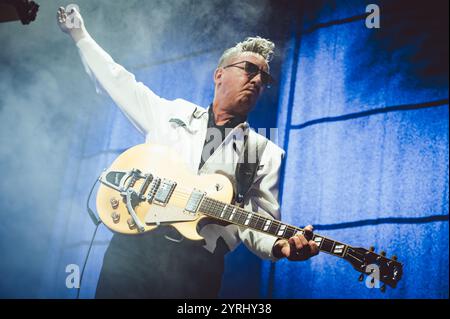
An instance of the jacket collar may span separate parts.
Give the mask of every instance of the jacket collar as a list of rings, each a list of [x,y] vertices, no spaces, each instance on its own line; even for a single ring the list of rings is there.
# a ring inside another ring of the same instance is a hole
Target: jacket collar
[[[200,107],[196,107],[191,113],[186,113],[170,119],[169,122],[176,126],[180,126],[185,128],[189,131],[193,133],[197,132],[198,130],[202,128],[206,129],[207,127],[209,117],[208,115],[210,111],[212,115],[212,103],[206,110]],[[239,120],[239,123],[234,127],[233,131],[240,129],[244,131],[250,128],[249,124],[246,120],[244,121]]]

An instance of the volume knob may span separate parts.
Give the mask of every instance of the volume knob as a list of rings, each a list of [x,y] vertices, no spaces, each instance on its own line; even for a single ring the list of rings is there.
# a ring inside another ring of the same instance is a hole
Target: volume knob
[[[129,218],[127,221],[130,231],[131,230],[136,228],[136,224],[132,218]]]
[[[119,205],[119,201],[115,198],[113,196],[110,200],[111,207],[114,209],[117,209]]]
[[[111,215],[111,217],[113,221],[113,222],[117,224],[120,220],[120,214],[115,211],[113,211]]]

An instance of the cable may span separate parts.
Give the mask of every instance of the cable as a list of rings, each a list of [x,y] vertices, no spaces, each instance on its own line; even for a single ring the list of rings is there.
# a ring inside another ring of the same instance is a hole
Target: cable
[[[76,299],[79,299],[81,289],[82,285],[82,281],[85,269],[87,262],[92,246],[94,239],[98,229],[99,224],[98,223],[95,227],[95,230],[90,243],[89,248],[84,261],[80,278],[79,286]]]
[[[95,229],[89,245],[88,251],[84,260],[82,271],[80,276],[79,287],[78,287],[76,299],[79,299],[82,285],[82,281],[85,269],[90,252],[93,245],[94,240],[100,224],[101,224],[101,220],[95,216],[94,212],[93,212],[89,206],[89,202],[93,191],[99,179],[100,178],[97,178],[92,187],[90,191],[87,199],[86,206],[88,212],[92,220],[95,225]]]
[[[96,185],[100,178],[100,175],[95,181],[89,193],[86,204],[86,208],[89,215],[94,224],[97,226],[101,223],[101,220],[97,217],[89,206],[89,202],[93,191]]]

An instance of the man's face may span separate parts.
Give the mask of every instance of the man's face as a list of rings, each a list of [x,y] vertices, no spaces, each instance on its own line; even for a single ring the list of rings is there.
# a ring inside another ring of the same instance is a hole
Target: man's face
[[[216,86],[215,99],[219,103],[225,108],[232,113],[242,115],[247,115],[253,108],[264,89],[261,77],[261,73],[253,74],[249,74],[243,69],[245,65],[244,61],[251,62],[266,72],[268,72],[268,65],[263,57],[253,52],[244,52],[226,61],[223,68],[218,68],[215,73],[214,81]],[[237,64],[234,66],[226,67],[233,64]]]

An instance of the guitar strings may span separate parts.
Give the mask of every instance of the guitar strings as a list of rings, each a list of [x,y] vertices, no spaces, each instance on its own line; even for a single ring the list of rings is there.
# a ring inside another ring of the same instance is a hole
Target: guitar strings
[[[256,218],[255,223],[257,224],[262,221],[264,225],[264,223],[271,219],[271,223],[276,224],[278,228],[277,231],[278,231],[281,225],[286,225],[286,229],[284,233],[289,229],[295,233],[301,232],[300,233],[304,232],[304,229],[292,225],[286,224],[280,221],[263,216],[258,213],[254,212],[248,212],[245,210],[239,211],[243,209],[234,205],[225,203],[210,197],[205,197],[211,200],[216,201],[221,204],[225,205],[224,208],[227,206],[231,207],[236,208],[234,213],[236,217],[235,220],[237,219],[238,223],[243,223],[248,218],[248,214],[253,214],[252,218]],[[172,194],[172,198],[184,201],[188,201],[195,188],[192,188],[180,185],[176,185],[175,189]],[[333,242],[337,242],[324,236],[318,235],[314,235],[320,237],[324,240],[328,240]],[[226,221],[232,222],[233,220],[222,218],[218,216],[214,216],[215,218]],[[213,201],[210,205],[215,203]],[[352,255],[351,255],[353,257],[360,260]],[[210,214],[205,213],[209,216]]]
[[[255,212],[239,211],[241,208],[234,205],[225,203],[220,201],[217,201],[221,204],[236,208],[235,215],[239,223],[242,220],[243,223],[247,218],[249,213],[254,214],[253,218],[256,218],[255,222],[258,223],[263,222],[263,224],[269,219],[275,224],[279,227],[284,224],[283,222],[266,217],[262,216]],[[176,185],[176,187],[171,196],[176,199],[186,201],[190,198],[191,194],[194,189],[192,188],[180,185]],[[304,231],[303,229],[295,226],[285,224],[287,229],[289,229],[295,233]],[[220,218],[222,217],[214,216],[217,218],[226,221],[231,221],[230,219]],[[215,199],[207,197],[211,200],[215,200]],[[326,237],[321,236],[322,238],[327,239]]]
[[[218,201],[221,204],[225,204],[224,208],[227,206],[233,207],[238,209],[235,212],[238,221],[243,221],[243,222],[247,219],[248,215],[250,212],[243,211],[239,211],[240,207]],[[173,194],[174,198],[184,200],[188,200],[190,196],[190,193],[186,193],[181,191],[178,191],[174,190]],[[269,218],[262,216],[258,215],[258,213],[252,212],[250,213],[253,214],[256,219],[256,223],[263,221],[263,223],[267,221]],[[303,230],[297,227],[286,225],[287,227],[285,228],[289,228],[292,230],[297,230],[303,231]],[[281,226],[282,222],[276,220],[272,220],[273,223],[277,223],[281,224],[277,226]],[[217,216],[214,216],[222,220],[226,221],[230,221],[229,219],[221,218]],[[185,189],[187,190],[189,189],[185,187],[181,187],[181,189]],[[215,200],[211,198],[210,198],[210,200]],[[177,187],[178,189],[178,184]]]
[[[276,230],[278,231],[281,225],[286,225],[286,230],[290,230],[296,233],[305,231],[302,228],[286,224],[281,221],[262,216],[255,212],[240,211],[241,208],[237,206],[219,201],[212,198],[206,197],[209,199],[214,201],[218,201],[218,203],[225,205],[224,208],[227,206],[237,208],[235,212],[235,216],[234,220],[237,220],[240,224],[246,221],[248,214],[253,214],[252,218],[255,218],[255,223],[257,224],[262,222],[263,226],[268,219],[279,228]],[[195,189],[184,186],[177,185],[175,189],[172,194],[172,198],[184,201],[188,201],[191,195],[191,192]],[[328,240],[332,242],[337,242],[322,235],[315,235],[321,237],[324,241]],[[214,217],[221,220],[229,222],[233,220],[219,217],[214,215]],[[209,213],[205,215],[210,215]]]

